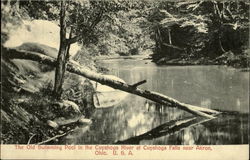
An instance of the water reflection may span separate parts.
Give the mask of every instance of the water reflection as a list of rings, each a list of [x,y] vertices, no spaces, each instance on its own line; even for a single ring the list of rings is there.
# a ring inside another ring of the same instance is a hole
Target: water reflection
[[[129,143],[138,144],[231,144],[248,144],[248,106],[249,102],[248,91],[249,85],[248,80],[249,72],[240,72],[236,70],[218,66],[209,66],[169,67],[163,66],[159,67],[149,62],[145,65],[145,61],[131,60],[112,60],[103,63],[111,69],[111,73],[125,80],[127,83],[132,84],[142,80],[147,79],[147,83],[139,87],[156,91],[175,98],[183,102],[209,108],[225,111],[219,118],[190,127],[186,124],[176,132],[163,132],[154,136],[145,136],[144,134],[157,127],[165,124],[165,127],[174,120],[184,120],[192,115],[176,108],[171,108],[163,106],[134,95],[130,95],[120,104],[112,108],[101,109],[97,109],[93,115],[93,123],[87,132],[83,133],[79,133],[78,138],[71,138],[67,143],[82,144],[111,144],[117,142],[125,142],[130,139]]]
[[[200,144],[207,145],[211,144],[215,145],[228,144],[247,144],[248,142],[248,125],[247,127],[248,119],[248,114],[241,114],[243,115],[236,114],[232,115],[224,114],[217,119],[187,128],[177,133],[161,137],[148,140],[142,140],[137,144],[166,144],[185,145],[189,145]],[[240,116],[240,121],[238,120],[239,118]]]

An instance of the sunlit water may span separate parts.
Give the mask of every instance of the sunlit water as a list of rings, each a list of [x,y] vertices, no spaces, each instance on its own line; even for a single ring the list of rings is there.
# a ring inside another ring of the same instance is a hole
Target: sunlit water
[[[216,119],[200,124],[191,127],[187,127],[183,130],[171,134],[163,135],[149,139],[140,139],[134,144],[228,144],[248,144],[248,138],[249,90],[249,72],[241,72],[238,70],[222,66],[157,66],[148,60],[118,59],[114,60],[105,60],[101,62],[105,66],[110,69],[110,73],[123,79],[129,84],[133,84],[142,80],[146,79],[148,82],[140,86],[140,88],[154,91],[162,93],[174,98],[182,102],[208,108],[219,110],[225,112]],[[123,141],[135,136],[138,136],[160,125],[172,120],[181,119],[192,115],[176,108],[171,108],[162,106],[135,95],[130,95],[125,98],[122,103],[114,107],[103,109],[97,109],[92,116],[93,122],[88,131],[80,132],[67,138],[67,143],[82,144],[112,144],[118,141]]]

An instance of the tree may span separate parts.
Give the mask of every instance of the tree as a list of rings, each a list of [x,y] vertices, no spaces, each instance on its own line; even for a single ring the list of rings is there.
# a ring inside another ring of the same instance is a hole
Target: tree
[[[66,38],[66,23],[65,19],[66,7],[65,1],[61,1],[60,19],[60,45],[58,54],[57,63],[55,74],[54,95],[55,94],[57,98],[61,98],[60,97],[62,93],[62,88],[64,77],[67,60],[66,57],[68,53],[67,52],[70,46],[67,39]]]
[[[104,18],[109,13],[126,8],[120,3],[115,1],[85,1],[71,0],[73,1],[67,1],[67,4],[64,0],[60,2],[60,44],[57,61],[55,76],[54,93],[57,99],[60,99],[63,90],[62,88],[64,79],[64,75],[67,62],[68,61],[70,45],[77,42],[86,43],[94,43],[97,39],[96,34],[95,36],[96,31],[96,27]],[[70,28],[70,33],[68,39],[67,37],[67,28]],[[68,11],[68,16],[67,14]]]

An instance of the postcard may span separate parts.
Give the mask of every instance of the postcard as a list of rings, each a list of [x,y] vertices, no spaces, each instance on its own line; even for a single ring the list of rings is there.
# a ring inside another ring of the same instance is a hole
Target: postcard
[[[249,2],[244,0],[217,1],[211,0],[181,0],[177,1],[165,0],[47,0],[40,1],[32,0],[2,0],[1,5],[1,94],[1,159],[79,159],[83,160],[104,159],[134,159],[147,160],[151,159],[188,160],[245,160],[249,159],[249,73],[250,69],[249,30]]]

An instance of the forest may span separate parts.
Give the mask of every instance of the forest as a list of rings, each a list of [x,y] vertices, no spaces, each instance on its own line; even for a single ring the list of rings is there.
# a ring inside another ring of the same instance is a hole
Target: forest
[[[207,108],[202,108],[183,103],[159,93],[137,88],[147,82],[143,79],[132,84],[127,84],[121,79],[102,75],[109,73],[109,69],[101,64],[98,59],[118,57],[130,58],[134,56],[141,56],[158,66],[220,65],[248,72],[250,55],[249,44],[249,2],[244,0],[219,1],[211,0],[170,1],[164,0],[79,0],[57,1],[45,0],[41,1],[2,0],[1,5],[1,87],[2,91],[1,102],[1,144],[63,144],[63,137],[73,132],[80,126],[84,125],[85,129],[93,122],[92,115],[95,111],[97,90],[97,83],[137,95],[163,105],[173,106],[199,117],[196,119],[191,118],[166,124],[172,126],[171,131],[166,130],[163,134],[177,131],[182,127],[177,125],[177,122],[186,123],[198,123],[201,117],[213,119],[221,112]],[[129,144],[139,139],[151,137],[152,134],[158,136],[162,134],[158,130],[165,127],[164,125],[151,130],[140,136],[128,138]]]

